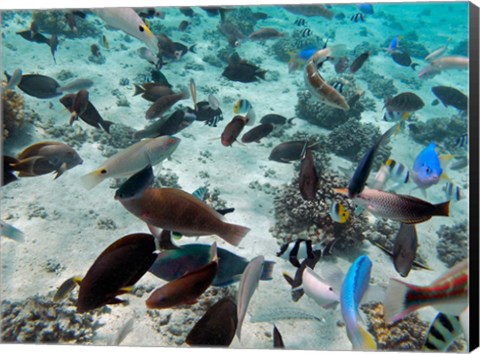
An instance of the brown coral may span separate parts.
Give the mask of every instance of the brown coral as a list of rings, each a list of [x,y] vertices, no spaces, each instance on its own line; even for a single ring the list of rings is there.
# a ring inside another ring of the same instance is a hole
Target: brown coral
[[[2,125],[3,129],[3,138],[6,139],[11,136],[15,134],[17,129],[21,128],[24,122],[25,115],[24,112],[24,101],[22,96],[11,90],[7,90],[2,93],[2,105],[3,121]]]

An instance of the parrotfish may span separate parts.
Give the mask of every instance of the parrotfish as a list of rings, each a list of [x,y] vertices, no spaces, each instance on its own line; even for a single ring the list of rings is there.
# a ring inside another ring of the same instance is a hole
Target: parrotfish
[[[431,187],[439,182],[443,172],[440,159],[436,151],[436,146],[433,142],[426,147],[426,148],[421,151],[415,160],[411,173],[413,181],[417,184],[417,186],[423,189]]]
[[[376,345],[374,337],[369,333],[360,319],[358,311],[362,299],[369,285],[372,263],[368,256],[359,256],[354,262],[349,269],[342,284],[340,299],[341,313],[346,325],[348,337],[352,344],[353,350],[376,351]]]
[[[388,322],[397,321],[412,312],[423,307],[432,306],[439,311],[450,315],[459,316],[465,309],[468,305],[469,277],[468,259],[458,263],[429,286],[419,286],[406,283],[392,278],[388,287],[384,304],[385,310],[385,317]]]

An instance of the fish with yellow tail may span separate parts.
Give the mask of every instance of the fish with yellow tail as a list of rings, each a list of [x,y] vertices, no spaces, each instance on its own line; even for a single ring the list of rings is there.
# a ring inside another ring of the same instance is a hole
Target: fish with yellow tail
[[[396,279],[391,279],[388,287],[384,304],[386,321],[391,322],[397,321],[412,312],[427,306],[432,306],[439,311],[451,315],[458,316],[468,307],[469,276],[468,261],[464,260],[457,264],[429,286],[419,286],[406,283]]]
[[[437,204],[432,204],[424,200],[412,196],[399,194],[390,193],[378,190],[365,188],[362,192],[353,198],[354,203],[378,217],[399,221],[406,224],[414,224],[424,222],[430,219],[434,216],[449,216],[449,207],[450,201]],[[334,189],[337,193],[348,194],[347,188],[343,189]]]
[[[347,111],[351,108],[343,95],[338,92],[335,88],[329,85],[319,73],[318,69],[323,63],[331,58],[336,56],[331,47],[331,48],[326,48],[316,52],[308,61],[305,67],[304,77],[306,85],[311,94],[323,103],[329,106]]]
[[[158,45],[158,39],[151,31],[139,15],[131,8],[99,8],[92,10],[94,13],[104,20],[107,25],[119,29],[143,42],[151,49],[153,53],[158,53],[159,50]]]
[[[340,303],[342,316],[345,322],[348,337],[352,344],[353,350],[374,351],[377,346],[374,337],[367,330],[359,317],[358,309],[362,299],[369,285],[372,263],[368,256],[363,255],[357,258],[348,271],[343,282],[340,295]]]

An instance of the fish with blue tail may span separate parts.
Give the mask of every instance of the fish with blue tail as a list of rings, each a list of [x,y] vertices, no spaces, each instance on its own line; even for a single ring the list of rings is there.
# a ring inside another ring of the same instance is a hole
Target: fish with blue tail
[[[441,312],[437,314],[428,331],[425,342],[421,350],[425,351],[446,352],[447,350],[456,339],[461,336],[463,332],[459,317],[457,316],[445,314]]]
[[[428,188],[438,183],[442,177],[445,177],[441,163],[441,160],[436,150],[436,143],[431,143],[419,153],[415,160],[411,173],[412,178],[415,184],[424,192]],[[447,156],[441,158],[445,160],[449,157]]]
[[[367,330],[365,326],[360,319],[358,310],[362,299],[369,286],[372,263],[368,256],[363,255],[357,258],[350,267],[343,282],[340,295],[340,301],[341,311],[346,327],[348,337],[352,344],[354,350],[375,351],[377,347],[374,337]]]

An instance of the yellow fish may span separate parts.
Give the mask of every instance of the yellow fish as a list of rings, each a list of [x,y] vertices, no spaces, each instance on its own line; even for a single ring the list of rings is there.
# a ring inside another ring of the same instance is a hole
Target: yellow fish
[[[105,35],[102,36],[103,43],[106,49],[109,49],[109,43]]]
[[[341,203],[335,202],[334,202],[331,207],[330,212],[329,214],[334,221],[338,223],[344,223],[348,220],[350,213]]]

